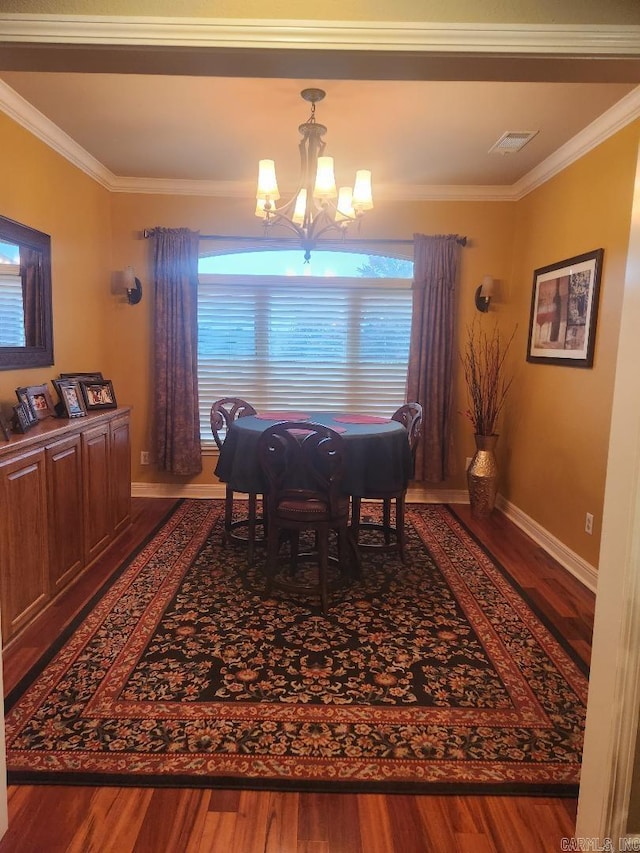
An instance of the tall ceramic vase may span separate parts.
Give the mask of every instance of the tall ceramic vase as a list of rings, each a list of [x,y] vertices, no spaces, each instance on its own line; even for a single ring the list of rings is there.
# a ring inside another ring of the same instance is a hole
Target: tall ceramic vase
[[[497,492],[498,470],[495,455],[495,448],[498,438],[498,434],[488,435],[475,434],[476,451],[467,471],[467,478],[472,516],[476,518],[486,518],[493,511]]]

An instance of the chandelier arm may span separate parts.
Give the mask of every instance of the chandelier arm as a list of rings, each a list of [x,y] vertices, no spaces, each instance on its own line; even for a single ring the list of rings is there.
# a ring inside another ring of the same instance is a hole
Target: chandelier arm
[[[307,235],[309,242],[313,244],[313,248],[321,236],[327,232],[332,231],[339,231],[344,237],[347,223],[343,224],[334,222],[326,213],[323,214],[326,219],[324,225],[321,221],[322,216],[319,216],[313,221],[312,226]]]
[[[278,210],[277,212],[271,214],[270,217],[264,220],[264,229],[266,231],[275,226],[280,226],[292,231],[302,240],[306,240],[307,235],[304,229],[286,216],[282,215]]]

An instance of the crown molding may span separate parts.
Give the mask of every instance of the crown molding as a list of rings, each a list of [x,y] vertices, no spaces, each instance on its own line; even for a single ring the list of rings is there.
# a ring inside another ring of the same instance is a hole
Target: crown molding
[[[631,122],[640,117],[640,86],[638,86],[566,143],[511,187],[514,199],[518,200],[537,188]]]
[[[246,199],[254,197],[255,183],[223,181],[158,179],[114,176],[108,188],[113,192],[139,194],[162,194]],[[388,201],[485,201],[512,201],[515,196],[511,186],[495,186],[453,185],[449,186],[427,185],[388,185],[375,187],[376,199]]]
[[[59,15],[0,13],[0,37],[5,43],[150,45],[159,46],[244,48],[259,49],[265,48],[329,50],[359,50],[481,53],[489,51],[496,54],[535,55],[640,56],[640,25],[533,24],[393,22],[229,19],[169,17]]]
[[[74,165],[109,190],[116,179],[115,175],[49,119],[4,82],[0,79],[0,109],[10,117]]]

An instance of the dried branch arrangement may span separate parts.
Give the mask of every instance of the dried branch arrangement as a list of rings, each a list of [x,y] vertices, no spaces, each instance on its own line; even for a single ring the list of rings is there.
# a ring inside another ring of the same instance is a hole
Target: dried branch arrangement
[[[515,334],[515,328],[506,344],[495,325],[490,335],[474,321],[467,329],[467,336],[465,350],[460,356],[463,366],[467,390],[469,408],[465,413],[473,425],[475,435],[493,435],[509,389],[513,380],[513,376],[505,377],[505,360]]]

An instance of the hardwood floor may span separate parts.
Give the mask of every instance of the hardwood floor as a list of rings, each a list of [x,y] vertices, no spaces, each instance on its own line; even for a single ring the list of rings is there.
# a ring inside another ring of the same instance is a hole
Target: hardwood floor
[[[573,836],[577,801],[570,798],[284,793],[251,791],[42,786],[11,786],[9,790],[9,830],[0,843],[0,853],[176,853],[452,853],[554,853],[561,849],[561,839]],[[594,609],[594,596],[499,512],[481,522],[471,519],[468,506],[456,505],[455,510],[585,660],[589,660]],[[82,605],[136,545],[145,538],[174,503],[171,499],[135,499],[134,518],[132,526],[82,578],[5,649],[4,656],[5,692],[11,689]]]

